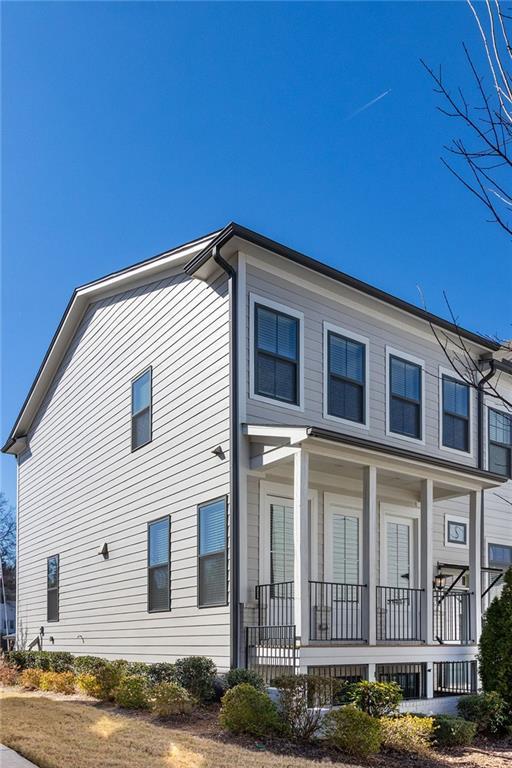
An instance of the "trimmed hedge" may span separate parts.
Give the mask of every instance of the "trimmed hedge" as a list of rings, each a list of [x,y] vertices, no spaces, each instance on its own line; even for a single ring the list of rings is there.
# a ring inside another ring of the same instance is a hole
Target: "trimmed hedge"
[[[381,745],[381,728],[379,720],[351,705],[330,711],[324,718],[324,731],[327,742],[336,749],[357,758],[365,758],[378,753]]]
[[[418,716],[411,714],[395,717],[381,717],[380,721],[383,747],[398,752],[409,754],[426,755],[430,749],[434,728],[434,721],[432,717]]]
[[[71,653],[62,651],[8,651],[5,655],[8,662],[14,665],[19,669],[37,668],[45,671],[62,672],[73,671],[74,656]]]
[[[463,718],[449,715],[438,715],[434,717],[434,739],[437,745],[442,747],[463,746],[467,746],[471,744],[475,737],[477,728],[476,723],[471,722]]]
[[[173,682],[161,682],[155,686],[151,692],[151,708],[154,713],[163,718],[177,715],[190,714],[194,707],[195,701],[191,695],[181,686],[177,683]]]
[[[223,698],[219,720],[222,727],[235,734],[243,733],[258,737],[279,733],[281,726],[279,715],[276,707],[266,693],[258,690],[248,683],[242,683],[227,691]]]
[[[242,683],[248,683],[258,690],[265,690],[265,683],[262,677],[252,670],[243,668],[236,668],[230,670],[225,674],[224,679],[226,690],[228,690]]]
[[[113,697],[116,704],[122,708],[133,709],[146,709],[149,707],[150,687],[146,678],[141,675],[125,675],[120,681],[113,693]]]

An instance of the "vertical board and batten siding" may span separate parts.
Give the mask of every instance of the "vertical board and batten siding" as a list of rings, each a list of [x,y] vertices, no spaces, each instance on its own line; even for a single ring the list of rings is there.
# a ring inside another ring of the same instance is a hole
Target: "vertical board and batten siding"
[[[269,299],[304,313],[304,407],[301,411],[284,407],[278,403],[264,402],[250,398],[249,379],[247,375],[247,422],[299,424],[321,426],[343,433],[366,437],[397,447],[408,447],[413,451],[458,461],[467,465],[476,465],[476,394],[472,390],[473,408],[472,439],[474,456],[442,450],[439,444],[439,366],[447,368],[447,360],[427,323],[305,268],[280,258],[258,252],[258,266],[254,266],[253,259],[249,256],[246,269],[247,297],[247,367],[251,366],[249,331],[250,293]],[[368,380],[369,384],[369,430],[323,418],[323,325],[324,321],[369,338],[370,347]],[[425,390],[423,400],[425,412],[425,443],[404,440],[398,436],[386,435],[386,345],[423,360],[425,364]],[[286,278],[273,272],[276,268],[287,272]]]
[[[208,284],[180,273],[98,301],[88,307],[29,433],[29,449],[19,459],[19,628],[30,642],[44,625],[47,648],[142,661],[170,661],[191,654],[210,655],[220,669],[229,667],[230,647],[229,607],[197,608],[197,504],[229,493],[229,303],[226,278],[222,276]],[[171,518],[171,612],[147,613],[147,523],[165,515]],[[150,365],[152,369],[152,443],[131,452],[131,380]],[[56,553],[60,555],[60,621],[48,624],[46,616],[46,557]],[[222,462],[211,450],[220,443],[227,456]],[[105,561],[99,552],[104,542],[108,543],[109,559]]]

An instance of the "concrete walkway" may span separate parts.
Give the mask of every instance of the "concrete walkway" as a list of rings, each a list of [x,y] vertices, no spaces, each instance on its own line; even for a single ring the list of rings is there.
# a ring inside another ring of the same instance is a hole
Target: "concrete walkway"
[[[0,744],[0,764],[1,768],[37,768],[37,766],[6,746]]]

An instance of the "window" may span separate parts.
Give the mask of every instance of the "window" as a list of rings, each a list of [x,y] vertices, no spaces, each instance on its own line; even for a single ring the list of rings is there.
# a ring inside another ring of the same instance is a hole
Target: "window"
[[[512,546],[508,545],[497,544],[489,543],[488,554],[489,567],[494,568],[503,569],[505,570],[512,566]]]
[[[167,516],[159,520],[153,522],[148,525],[148,612],[170,611],[170,518]]]
[[[54,622],[59,621],[59,555],[55,555],[47,558],[47,622]]]
[[[362,424],[366,422],[366,395],[365,391],[366,381],[366,348],[365,344],[352,338],[346,337],[331,330],[327,330],[327,414],[331,416]]]
[[[198,507],[198,607],[206,607],[227,604],[227,520],[226,499],[224,498],[203,504]]]
[[[422,440],[422,369],[420,365],[391,354],[389,358],[389,389],[390,393],[389,414],[389,428],[390,432],[418,440]]]
[[[299,405],[300,394],[299,375],[299,340],[300,330],[298,318],[272,308],[255,303],[254,311],[254,394],[294,405]]]
[[[442,446],[465,452],[470,452],[470,401],[469,386],[443,374],[442,379]]]
[[[498,474],[504,475],[512,478],[512,415],[495,410],[489,409],[489,419],[488,423],[489,439],[489,470]]]
[[[132,448],[132,452],[152,441],[152,407],[151,403],[152,397],[152,370],[151,367],[132,381]]]

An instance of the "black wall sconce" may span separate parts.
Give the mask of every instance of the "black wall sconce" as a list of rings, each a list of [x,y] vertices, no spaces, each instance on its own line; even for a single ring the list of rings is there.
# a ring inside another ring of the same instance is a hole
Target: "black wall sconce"
[[[218,457],[219,459],[224,460],[225,458],[225,454],[222,448],[220,445],[218,446],[212,450],[212,453]]]
[[[108,544],[105,542],[102,547],[98,554],[102,555],[105,560],[109,558],[109,555]]]

